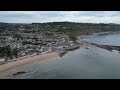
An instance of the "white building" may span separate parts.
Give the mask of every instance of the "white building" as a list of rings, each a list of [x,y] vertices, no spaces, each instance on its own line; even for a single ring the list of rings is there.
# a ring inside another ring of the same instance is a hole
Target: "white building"
[[[0,62],[4,62],[5,60],[5,58],[0,58]]]

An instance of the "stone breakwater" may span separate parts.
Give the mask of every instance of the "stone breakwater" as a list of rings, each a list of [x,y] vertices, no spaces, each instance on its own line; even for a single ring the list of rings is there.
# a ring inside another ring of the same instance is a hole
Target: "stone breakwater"
[[[110,51],[115,50],[120,51],[120,46],[107,45],[103,45],[94,43],[91,43],[91,45],[97,46],[97,47],[105,49]]]

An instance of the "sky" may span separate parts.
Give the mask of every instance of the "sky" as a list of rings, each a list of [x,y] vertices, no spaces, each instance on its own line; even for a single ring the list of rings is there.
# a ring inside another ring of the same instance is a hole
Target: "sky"
[[[51,22],[60,22],[65,21],[72,22],[76,22],[91,23],[115,23],[120,24],[120,11],[0,11],[0,22],[15,23],[36,23]]]

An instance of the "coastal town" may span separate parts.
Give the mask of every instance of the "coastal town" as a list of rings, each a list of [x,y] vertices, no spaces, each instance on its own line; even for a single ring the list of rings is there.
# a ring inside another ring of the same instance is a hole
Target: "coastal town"
[[[120,79],[120,11],[0,11],[0,79]]]
[[[68,50],[74,48],[78,46],[74,41],[69,39],[68,33],[52,31],[48,30],[53,26],[47,25],[43,26],[45,25],[36,24],[32,23],[34,24],[13,24],[10,26],[8,25],[4,27],[0,27],[0,29],[2,29],[5,31],[1,32],[0,33],[0,42],[1,52],[3,48],[3,53],[1,53],[0,63],[3,64],[3,62],[6,63],[6,62],[15,61],[19,59],[22,59],[27,57],[36,55],[40,55],[52,52],[61,52],[65,50]],[[8,52],[4,55],[5,52],[4,52],[6,47],[10,49],[6,49],[10,52]],[[56,27],[56,29],[61,26],[57,25]],[[66,28],[65,26],[64,28]]]
[[[60,57],[61,57],[69,51],[80,48],[80,46],[86,46],[85,47],[86,49],[89,47],[86,47],[90,45],[90,43],[88,44],[80,39],[83,37],[80,35],[86,35],[96,33],[101,33],[99,32],[106,34],[104,33],[109,32],[120,31],[120,25],[116,24],[105,24],[101,23],[99,24],[85,23],[81,23],[63,22],[51,22],[49,23],[28,23],[30,24],[24,23],[0,23],[0,63],[1,65],[7,63],[14,61],[25,59],[25,58],[34,56],[41,55],[53,52],[58,52]],[[97,44],[93,44],[91,45],[96,45]],[[99,45],[102,47],[105,47],[103,46]],[[79,36],[81,37],[78,37]]]

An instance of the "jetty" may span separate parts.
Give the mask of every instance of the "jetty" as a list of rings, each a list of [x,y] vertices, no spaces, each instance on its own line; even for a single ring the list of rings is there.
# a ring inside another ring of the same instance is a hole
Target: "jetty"
[[[80,45],[83,44],[85,46],[94,46],[105,49],[110,51],[115,50],[120,51],[120,46],[110,45],[105,45],[101,44],[93,43],[86,41],[81,41],[83,42],[79,43]],[[88,49],[87,47],[86,49]]]
[[[93,43],[90,44],[101,48],[106,49],[110,51],[115,50],[120,51],[120,46],[109,45],[105,45]]]
[[[76,46],[71,46],[65,49],[65,50],[70,51],[76,50],[77,49],[81,47],[78,45],[74,45]]]

